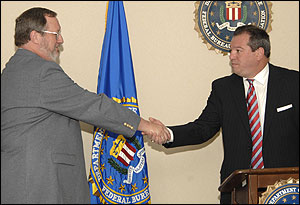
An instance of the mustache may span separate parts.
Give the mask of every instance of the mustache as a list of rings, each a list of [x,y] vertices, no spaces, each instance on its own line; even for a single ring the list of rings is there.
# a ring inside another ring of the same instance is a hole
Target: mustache
[[[63,45],[61,44],[56,47],[57,48],[58,48],[59,53],[63,51],[64,51]]]

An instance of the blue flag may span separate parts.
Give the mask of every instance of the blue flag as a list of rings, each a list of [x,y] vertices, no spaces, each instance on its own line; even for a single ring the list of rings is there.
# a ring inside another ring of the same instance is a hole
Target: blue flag
[[[92,150],[91,165],[89,182],[92,204],[107,203],[129,204],[142,203],[150,203],[149,181],[146,161],[146,157],[143,136],[138,130],[132,138],[126,138],[122,135],[119,135],[100,128],[95,128]],[[124,8],[122,1],[112,1],[108,2],[106,29],[102,49],[98,81],[97,93],[104,93],[109,97],[131,110],[140,115],[138,106],[133,67],[126,20]]]

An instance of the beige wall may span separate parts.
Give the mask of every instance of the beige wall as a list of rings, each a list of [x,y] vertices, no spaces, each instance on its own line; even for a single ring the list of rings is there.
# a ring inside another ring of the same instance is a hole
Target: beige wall
[[[195,1],[178,1],[174,2],[160,1],[147,2],[143,1],[130,1],[124,3],[130,39],[141,116],[145,118],[152,116],[159,119],[167,125],[174,125],[188,122],[198,117],[205,105],[213,80],[231,73],[228,57],[209,51],[194,29],[194,21]],[[15,51],[13,38],[15,18],[25,10],[34,6],[46,7],[57,12],[59,21],[62,27],[62,34],[65,41],[60,64],[70,77],[81,86],[96,93],[97,80],[101,51],[104,33],[106,2],[98,1],[71,1],[67,2],[61,1],[17,1],[1,2],[1,72],[10,57]],[[219,173],[223,156],[221,134],[205,145],[185,147],[168,150],[152,143],[145,137],[145,144],[150,184],[152,203],[219,203],[219,193],[217,189],[219,185]],[[299,71],[299,1],[277,1],[272,3],[272,30],[269,34],[271,39],[271,63],[278,65],[288,67]],[[85,153],[87,174],[89,173],[93,126],[81,122]]]

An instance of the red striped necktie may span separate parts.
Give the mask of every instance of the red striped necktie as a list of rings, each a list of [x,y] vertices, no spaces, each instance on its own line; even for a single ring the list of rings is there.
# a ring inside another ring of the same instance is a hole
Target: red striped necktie
[[[252,139],[252,152],[251,167],[254,169],[260,169],[264,168],[264,166],[262,154],[262,137],[263,139],[261,128],[260,119],[259,114],[258,103],[255,91],[253,84],[254,79],[247,79],[249,83],[249,88],[247,94],[247,106],[249,121]]]

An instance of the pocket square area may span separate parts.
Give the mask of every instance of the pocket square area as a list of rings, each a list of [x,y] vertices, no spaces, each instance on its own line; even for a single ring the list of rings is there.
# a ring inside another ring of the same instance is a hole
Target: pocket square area
[[[287,105],[282,107],[277,108],[277,112],[279,112],[292,108],[292,104]]]

